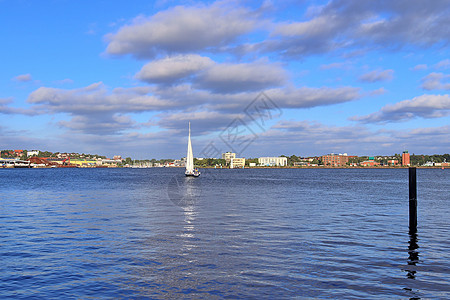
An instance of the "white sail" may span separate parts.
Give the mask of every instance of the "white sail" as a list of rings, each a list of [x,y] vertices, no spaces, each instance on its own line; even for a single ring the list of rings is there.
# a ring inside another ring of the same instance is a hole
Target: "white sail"
[[[191,142],[190,125],[190,121],[189,124],[189,131],[188,144],[186,160],[186,174],[193,174],[194,170],[193,155]]]

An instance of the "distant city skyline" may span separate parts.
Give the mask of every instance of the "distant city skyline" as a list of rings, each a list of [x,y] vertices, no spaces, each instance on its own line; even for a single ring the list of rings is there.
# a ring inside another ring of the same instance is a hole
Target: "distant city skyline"
[[[117,154],[138,159],[157,158],[179,158],[186,155],[188,124],[190,120],[194,157],[203,157],[205,153],[233,151],[240,157],[254,157],[288,155],[308,156],[341,153],[352,155],[392,155],[407,150],[412,154],[442,154],[450,152],[450,53],[449,49],[450,7],[447,1],[378,1],[376,5],[369,1],[188,1],[139,1],[127,2],[52,2],[0,1],[0,31],[2,36],[0,86],[0,149],[38,149],[54,152],[96,153],[110,157]]]

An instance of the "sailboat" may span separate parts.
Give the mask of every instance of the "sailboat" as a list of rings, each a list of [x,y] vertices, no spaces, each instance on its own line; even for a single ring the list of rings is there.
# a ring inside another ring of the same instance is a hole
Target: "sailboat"
[[[188,146],[186,160],[186,168],[185,175],[188,176],[192,176],[196,177],[200,176],[200,172],[196,169],[194,169],[193,156],[192,146],[191,142],[191,138],[190,121],[189,123],[189,129]]]

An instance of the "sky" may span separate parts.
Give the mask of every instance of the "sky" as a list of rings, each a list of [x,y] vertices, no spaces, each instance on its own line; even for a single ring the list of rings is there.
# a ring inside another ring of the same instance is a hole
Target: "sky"
[[[442,154],[450,152],[450,4],[449,0],[311,1],[84,1],[53,0],[41,1],[0,1],[0,149],[36,149],[54,152],[73,152],[128,157],[135,159],[166,158],[177,159],[186,156],[188,125],[190,120],[194,157],[219,157],[222,152],[232,151],[243,157],[291,155],[308,156],[341,153],[352,155],[392,155],[406,150],[416,154]]]

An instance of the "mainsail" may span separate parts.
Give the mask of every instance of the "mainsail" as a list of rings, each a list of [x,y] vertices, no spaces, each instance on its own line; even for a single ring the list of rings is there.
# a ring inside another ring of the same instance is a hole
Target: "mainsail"
[[[193,154],[191,140],[190,121],[189,123],[189,131],[188,144],[186,160],[186,174],[193,174],[194,172]]]

